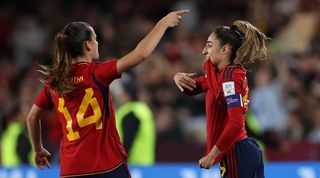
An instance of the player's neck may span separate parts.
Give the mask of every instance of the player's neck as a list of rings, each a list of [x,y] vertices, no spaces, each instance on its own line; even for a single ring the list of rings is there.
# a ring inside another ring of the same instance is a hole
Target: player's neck
[[[217,69],[220,70],[227,66],[231,64],[231,62],[229,61],[224,61],[222,62],[217,65]]]
[[[91,63],[92,61],[93,60],[86,57],[76,57],[78,58],[74,58],[72,62],[72,64],[79,63]]]

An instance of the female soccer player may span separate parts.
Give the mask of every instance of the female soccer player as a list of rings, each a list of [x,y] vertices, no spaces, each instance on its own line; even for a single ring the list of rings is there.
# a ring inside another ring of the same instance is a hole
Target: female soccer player
[[[190,95],[195,95],[204,92],[206,99],[207,140],[206,149],[206,155],[198,161],[201,168],[211,168],[215,163],[219,162],[222,178],[260,178],[264,177],[264,169],[261,151],[255,141],[247,137],[245,127],[245,114],[247,110],[248,100],[248,87],[246,75],[246,71],[243,67],[242,64],[265,58],[267,50],[265,44],[268,38],[256,28],[248,22],[244,21],[235,21],[231,27],[223,26],[217,27],[210,35],[202,52],[207,59],[204,65],[205,74],[195,79],[195,73],[177,73],[174,77],[174,81],[180,90]]]
[[[157,45],[164,34],[167,28],[177,26],[183,17],[181,15],[188,12],[188,10],[178,10],[170,13],[159,21],[149,33],[137,46],[133,51],[118,60],[112,60],[108,62],[92,63],[95,60],[99,58],[98,45],[95,32],[91,26],[83,22],[74,22],[69,24],[60,32],[55,37],[55,53],[53,66],[48,67],[43,65],[42,72],[48,77],[45,81],[45,86],[36,99],[27,117],[28,128],[35,156],[36,166],[41,169],[50,166],[47,157],[51,155],[43,146],[41,140],[41,127],[40,123],[41,115],[45,110],[54,108],[57,113],[63,129],[63,137],[60,149],[60,173],[61,177],[80,177],[127,178],[131,177],[126,164],[126,154],[119,138],[115,125],[115,119],[111,96],[109,93],[109,86],[112,81],[120,77],[123,72],[140,63],[150,55]]]

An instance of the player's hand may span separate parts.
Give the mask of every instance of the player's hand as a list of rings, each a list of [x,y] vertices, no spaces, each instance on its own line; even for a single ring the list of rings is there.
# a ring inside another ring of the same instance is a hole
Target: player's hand
[[[178,23],[180,23],[182,19],[182,15],[189,12],[189,10],[185,10],[187,9],[183,10],[174,11],[170,13],[164,17],[160,20],[165,26],[170,27],[174,27],[178,25],[180,24]]]
[[[207,169],[211,168],[214,164],[216,158],[220,155],[221,151],[216,145],[215,145],[208,154],[199,160],[199,164],[200,168],[204,168]]]
[[[50,168],[51,168],[51,166],[47,158],[48,156],[52,156],[51,155],[45,148],[41,148],[41,150],[40,151],[36,151],[35,154],[35,163],[37,167],[41,170],[43,170],[45,167]]]
[[[196,75],[196,73],[184,73],[180,72],[180,73],[175,74],[174,79],[175,83],[179,89],[183,92],[185,88],[191,91],[195,88],[196,88],[196,81],[193,79]]]
[[[211,156],[209,154],[203,157],[199,160],[199,164],[200,168],[208,169],[212,167],[214,164],[214,162],[215,158]]]

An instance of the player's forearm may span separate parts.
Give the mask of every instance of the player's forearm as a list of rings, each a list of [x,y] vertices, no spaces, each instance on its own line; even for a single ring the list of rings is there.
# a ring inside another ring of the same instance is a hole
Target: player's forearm
[[[29,135],[32,145],[34,151],[40,151],[42,146],[41,137],[41,130],[40,119],[39,119],[41,114],[37,112],[35,111],[38,110],[34,108],[38,106],[33,105],[31,110],[27,117],[27,124]]]
[[[160,41],[164,34],[167,28],[168,28],[162,20],[160,20],[155,26],[147,35],[144,39],[140,41],[135,50],[142,58],[142,60],[148,57],[153,51]]]
[[[207,154],[214,159],[218,158],[217,157],[221,152],[221,150],[216,146],[215,146],[210,150],[211,151]]]
[[[204,92],[200,84],[197,83],[196,86],[192,91],[187,89],[184,89],[183,92],[184,93],[190,96],[194,96]]]
[[[137,46],[134,50],[119,60],[117,66],[117,70],[119,74],[140,63],[148,57],[153,51],[157,45],[164,34],[167,28],[161,20],[156,24],[156,25],[147,35]]]
[[[241,120],[243,120],[241,112],[241,107],[234,107],[228,109],[228,114],[229,120],[223,132],[219,138],[216,144],[217,147],[222,151],[224,151],[236,138],[241,130],[243,126],[243,124]]]
[[[39,122],[41,121],[38,121],[32,118],[31,117],[28,121],[28,128],[29,134],[34,151],[40,151],[41,149],[42,144],[41,141],[41,127]]]

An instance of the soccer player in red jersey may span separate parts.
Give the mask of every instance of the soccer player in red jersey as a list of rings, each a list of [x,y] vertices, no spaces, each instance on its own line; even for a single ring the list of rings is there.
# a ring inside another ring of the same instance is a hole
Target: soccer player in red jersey
[[[182,18],[182,14],[188,13],[188,10],[178,10],[170,13],[159,21],[155,26],[137,46],[133,51],[118,60],[112,60],[107,62],[93,63],[93,61],[99,58],[98,45],[95,32],[91,26],[83,22],[74,22],[69,24],[60,32],[55,37],[55,51],[54,62],[52,66],[42,66],[42,73],[46,75],[45,86],[36,99],[27,117],[27,121],[29,133],[35,155],[35,163],[38,168],[50,167],[47,157],[51,155],[43,146],[41,140],[41,127],[40,122],[42,111],[54,108],[57,114],[63,129],[63,136],[60,149],[60,173],[61,177],[82,177],[125,178],[129,178],[130,174],[125,161],[127,156],[121,143],[115,125],[115,116],[111,96],[109,92],[109,86],[112,81],[120,77],[122,73],[140,63],[150,55],[157,45],[164,34],[167,28],[177,26]]]
[[[205,74],[194,79],[196,73],[178,73],[174,75],[174,80],[179,89],[190,95],[196,95],[200,93],[205,93],[206,103],[207,138],[206,155],[198,161],[201,168],[211,168],[215,163],[219,162],[222,178],[264,178],[264,169],[261,151],[255,141],[247,137],[245,127],[245,115],[248,108],[248,85],[246,75],[246,71],[242,65],[249,62],[253,62],[258,59],[262,59],[266,58],[266,42],[268,38],[256,28],[248,22],[244,21],[235,21],[231,27],[223,26],[217,27],[210,35],[202,52],[207,58],[204,67]]]

